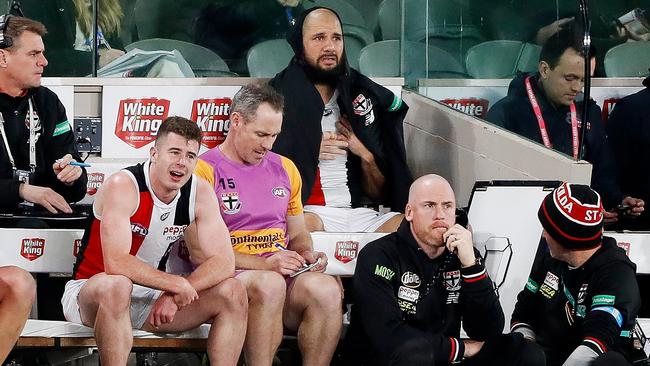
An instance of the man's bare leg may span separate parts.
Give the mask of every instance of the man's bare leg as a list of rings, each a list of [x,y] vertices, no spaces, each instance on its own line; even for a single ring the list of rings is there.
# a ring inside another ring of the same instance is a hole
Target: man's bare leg
[[[240,273],[237,277],[247,289],[248,301],[248,322],[246,338],[244,345],[244,353],[247,366],[271,365],[274,356],[282,340],[283,332],[282,315],[286,291],[286,283],[284,277],[278,273],[270,271],[250,270]]]
[[[338,285],[334,277],[320,273],[308,272],[298,276],[290,287],[284,311],[284,323],[287,328],[297,330],[298,344],[303,357],[303,365],[329,365],[339,340],[342,324],[342,314],[341,293]]]
[[[130,316],[130,307],[133,284],[127,277],[120,275],[108,275],[104,273],[99,273],[87,280],[79,293],[78,300],[82,322],[87,326],[93,327],[100,357],[100,361],[103,366],[122,365],[126,365],[133,341],[132,328]]]
[[[211,364],[218,365],[236,365],[240,355],[246,331],[247,313],[247,306],[246,291],[241,282],[233,278],[229,278],[210,288],[200,292],[198,299],[175,314],[174,319],[171,323],[162,325],[156,329],[150,323],[145,323],[142,329],[147,331],[166,332],[174,333],[189,330],[197,327],[204,323],[211,322],[212,324],[208,338],[207,349]]]
[[[403,220],[404,216],[403,214],[399,214],[392,217],[387,221],[380,226],[375,232],[386,233],[391,233],[397,231],[400,225]]]
[[[13,347],[21,332],[29,315],[36,293],[36,285],[34,280],[28,272],[17,267],[12,266],[0,267],[0,328],[2,331],[2,337],[0,337],[0,362],[2,364]]]

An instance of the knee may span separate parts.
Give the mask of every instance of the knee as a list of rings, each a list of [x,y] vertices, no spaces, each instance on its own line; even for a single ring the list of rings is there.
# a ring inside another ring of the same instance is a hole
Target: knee
[[[306,281],[304,285],[305,290],[309,298],[320,307],[326,309],[329,314],[342,313],[342,297],[340,287],[335,278],[331,276],[319,273],[315,273],[310,276],[309,281]]]
[[[389,365],[393,366],[420,365],[434,365],[434,354],[429,343],[420,339],[411,339],[404,342],[391,351],[389,358]]]
[[[599,356],[592,362],[591,366],[630,366],[631,364],[625,358],[622,354],[614,351],[609,351]]]
[[[13,298],[23,301],[30,306],[33,304],[36,294],[36,283],[30,273],[18,267],[12,266],[4,267],[0,280],[7,289],[7,294]]]
[[[130,304],[133,287],[132,281],[126,277],[121,275],[107,275],[102,280],[101,291],[98,291],[97,295],[97,299],[100,309],[119,312],[122,312],[129,308]]]
[[[518,350],[519,358],[522,362],[519,364],[534,366],[546,366],[546,359],[545,354],[542,348],[536,343],[532,341],[523,338]]]
[[[217,287],[217,296],[223,301],[219,301],[219,303],[225,304],[226,307],[230,309],[246,309],[248,304],[246,290],[242,283],[238,280],[234,278],[228,278],[220,283]]]
[[[304,215],[306,227],[308,231],[312,232],[315,231],[324,231],[324,225],[322,220],[317,214],[311,213],[305,213]]]
[[[267,306],[271,306],[282,307],[284,303],[286,294],[286,283],[284,277],[278,273],[271,271],[260,271],[260,274],[252,281],[247,286],[248,301],[263,304]]]

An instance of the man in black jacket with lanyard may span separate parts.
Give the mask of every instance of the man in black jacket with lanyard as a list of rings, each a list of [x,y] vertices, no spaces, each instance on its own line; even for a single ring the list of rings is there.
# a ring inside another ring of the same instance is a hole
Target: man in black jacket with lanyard
[[[360,252],[355,272],[355,298],[347,347],[348,365],[446,365],[460,362],[464,365],[521,365],[531,366],[544,365],[544,354],[532,343],[523,339],[521,335],[501,335],[504,324],[504,316],[490,279],[472,242],[472,233],[466,228],[456,223],[456,204],[453,190],[445,179],[436,175],[427,175],[417,179],[410,188],[404,220],[397,231],[368,244]],[[461,320],[469,339],[460,339]]]
[[[55,94],[41,85],[41,76],[47,63],[42,38],[46,31],[41,23],[25,18],[5,15],[2,31],[4,39],[0,43],[0,130],[2,137],[0,153],[0,209],[16,209],[22,201],[40,205],[52,213],[63,212],[70,213],[71,209],[67,202],[80,200],[85,195],[87,178],[85,170],[70,163],[81,160],[75,144],[74,135],[63,106]]]
[[[644,203],[642,200],[623,195],[617,182],[615,163],[603,128],[600,109],[593,100],[588,101],[589,111],[589,120],[586,125],[584,157],[579,154],[581,123],[580,119],[585,102],[577,100],[584,85],[584,63],[582,51],[582,37],[571,27],[555,33],[544,45],[540,55],[539,72],[534,74],[520,74],[511,82],[507,96],[495,104],[488,112],[487,119],[511,131],[576,159],[583,159],[593,164],[591,186],[602,195],[605,209],[609,211],[605,215],[606,223],[614,222],[619,218],[614,208],[620,205],[628,215],[637,216],[642,212]],[[591,57],[592,71],[596,61]]]
[[[288,39],[296,55],[287,67],[269,83],[284,95],[285,101],[283,128],[275,143],[273,150],[291,159],[297,165],[303,180],[302,199],[304,203],[308,228],[330,231],[393,231],[402,219],[394,213],[382,215],[373,210],[360,208],[367,201],[388,206],[394,210],[402,210],[406,201],[406,193],[412,179],[407,167],[402,125],[407,109],[399,97],[348,66],[345,56],[342,26],[338,15],[330,9],[317,7],[310,9],[298,17]]]
[[[586,185],[564,183],[544,199],[537,214],[543,228],[543,241],[538,252],[525,288],[519,293],[511,322],[512,331],[538,343],[545,351],[548,366],[617,366],[630,364],[625,358],[632,349],[632,333],[641,301],[635,275],[636,268],[613,238],[604,237],[602,231],[603,220],[601,197]]]

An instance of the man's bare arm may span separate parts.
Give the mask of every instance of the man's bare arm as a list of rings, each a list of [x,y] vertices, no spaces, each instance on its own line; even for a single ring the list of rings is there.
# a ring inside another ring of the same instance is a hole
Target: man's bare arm
[[[228,230],[220,214],[215,192],[205,180],[199,178],[198,183],[195,213],[196,217],[195,221],[186,231],[186,241],[192,262],[199,265],[187,278],[197,292],[211,287],[234,275],[235,260]]]
[[[110,275],[123,275],[137,284],[178,294],[188,294],[190,285],[184,278],[166,273],[158,270],[130,254],[132,234],[131,230],[130,217],[136,208],[138,200],[138,193],[133,182],[127,173],[120,172],[111,176],[102,186],[95,203],[98,213],[101,217],[100,232],[102,244],[105,272]]]
[[[307,263],[313,263],[320,259],[320,263],[312,268],[312,271],[324,271],[327,265],[327,257],[324,253],[314,251],[312,238],[306,227],[305,223],[304,214],[296,215],[287,215],[287,237],[289,241],[288,248],[292,251],[299,253],[303,257]]]

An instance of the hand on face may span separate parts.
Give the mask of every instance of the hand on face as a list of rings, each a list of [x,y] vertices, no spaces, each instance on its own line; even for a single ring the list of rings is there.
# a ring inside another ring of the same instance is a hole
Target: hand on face
[[[474,248],[472,239],[472,235],[470,231],[458,224],[455,224],[444,233],[443,236],[447,249],[458,257],[463,267],[468,267],[474,265],[476,260],[474,252]]]

